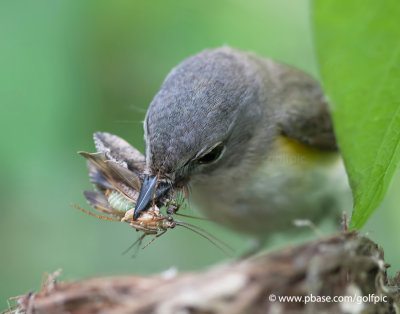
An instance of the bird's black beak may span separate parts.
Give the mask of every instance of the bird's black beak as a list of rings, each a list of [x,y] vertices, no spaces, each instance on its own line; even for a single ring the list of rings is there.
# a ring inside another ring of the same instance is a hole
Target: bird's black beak
[[[136,205],[133,217],[134,220],[136,220],[141,212],[147,209],[152,202],[154,197],[154,201],[156,202],[163,196],[171,189],[171,185],[163,182],[157,180],[158,175],[152,176],[146,175],[142,184],[139,196]],[[156,194],[155,192],[156,189]],[[158,181],[158,185],[157,182]]]

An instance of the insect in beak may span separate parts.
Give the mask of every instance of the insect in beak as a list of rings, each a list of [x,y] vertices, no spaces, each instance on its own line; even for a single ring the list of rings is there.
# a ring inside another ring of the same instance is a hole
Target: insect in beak
[[[146,210],[153,201],[156,202],[162,197],[171,189],[171,185],[167,183],[159,181],[159,175],[150,176],[146,175],[142,184],[139,196],[137,200],[137,204],[135,208],[133,219],[136,220],[141,212]]]
[[[183,214],[177,212],[183,203],[183,198],[178,196],[176,187],[186,187],[175,184],[173,193],[169,193],[173,185],[160,178],[160,173],[154,176],[144,175],[144,157],[133,147],[122,139],[112,134],[97,132],[94,137],[98,153],[92,153],[80,152],[80,154],[88,160],[89,176],[96,189],[95,191],[84,191],[84,195],[90,205],[94,208],[95,212],[88,211],[78,206],[73,204],[74,207],[83,212],[103,220],[122,222],[128,222],[132,228],[143,233],[133,245],[140,244],[145,237],[149,235],[154,236],[143,248],[149,245],[157,238],[165,234],[168,229],[172,229],[178,226],[189,230],[201,236],[228,255],[224,248],[231,249],[228,245],[210,233],[198,226],[182,221],[174,219],[175,215],[190,218],[205,219]],[[166,206],[166,216],[159,210]]]

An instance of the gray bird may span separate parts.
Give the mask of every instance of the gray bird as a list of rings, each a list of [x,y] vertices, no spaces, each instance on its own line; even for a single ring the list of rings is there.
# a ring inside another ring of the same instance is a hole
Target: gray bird
[[[135,210],[135,218],[151,204],[156,186],[163,193],[157,193],[158,199],[171,188],[176,189],[189,185],[192,199],[208,218],[232,229],[250,234],[262,239],[278,231],[286,231],[293,227],[293,219],[308,219],[317,224],[326,217],[338,217],[341,210],[349,209],[349,192],[346,175],[336,144],[332,122],[324,95],[317,81],[302,71],[253,54],[226,47],[203,51],[183,61],[169,73],[150,105],[146,115],[144,127],[146,147],[146,175]]]

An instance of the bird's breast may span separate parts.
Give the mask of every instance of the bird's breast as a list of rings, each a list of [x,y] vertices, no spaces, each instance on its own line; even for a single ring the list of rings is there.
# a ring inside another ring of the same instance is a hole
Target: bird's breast
[[[293,228],[293,219],[309,219],[316,224],[325,217],[338,217],[342,211],[351,209],[351,195],[344,167],[339,153],[318,150],[286,137],[280,135],[274,143],[272,147],[262,159],[258,166],[244,176],[237,178],[234,182],[227,180],[222,176],[209,178],[208,184],[193,185],[193,199],[204,213],[212,219],[233,229],[257,235],[267,235],[277,231],[285,231],[289,228]]]

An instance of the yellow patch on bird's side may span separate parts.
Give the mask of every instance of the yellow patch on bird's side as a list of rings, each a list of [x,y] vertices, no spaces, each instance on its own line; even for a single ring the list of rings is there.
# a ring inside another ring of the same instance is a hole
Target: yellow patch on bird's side
[[[270,153],[269,158],[270,160],[291,165],[302,167],[300,168],[330,163],[334,162],[338,157],[338,152],[321,150],[311,146],[305,144],[294,139],[284,136],[278,136],[276,141],[274,147]]]

